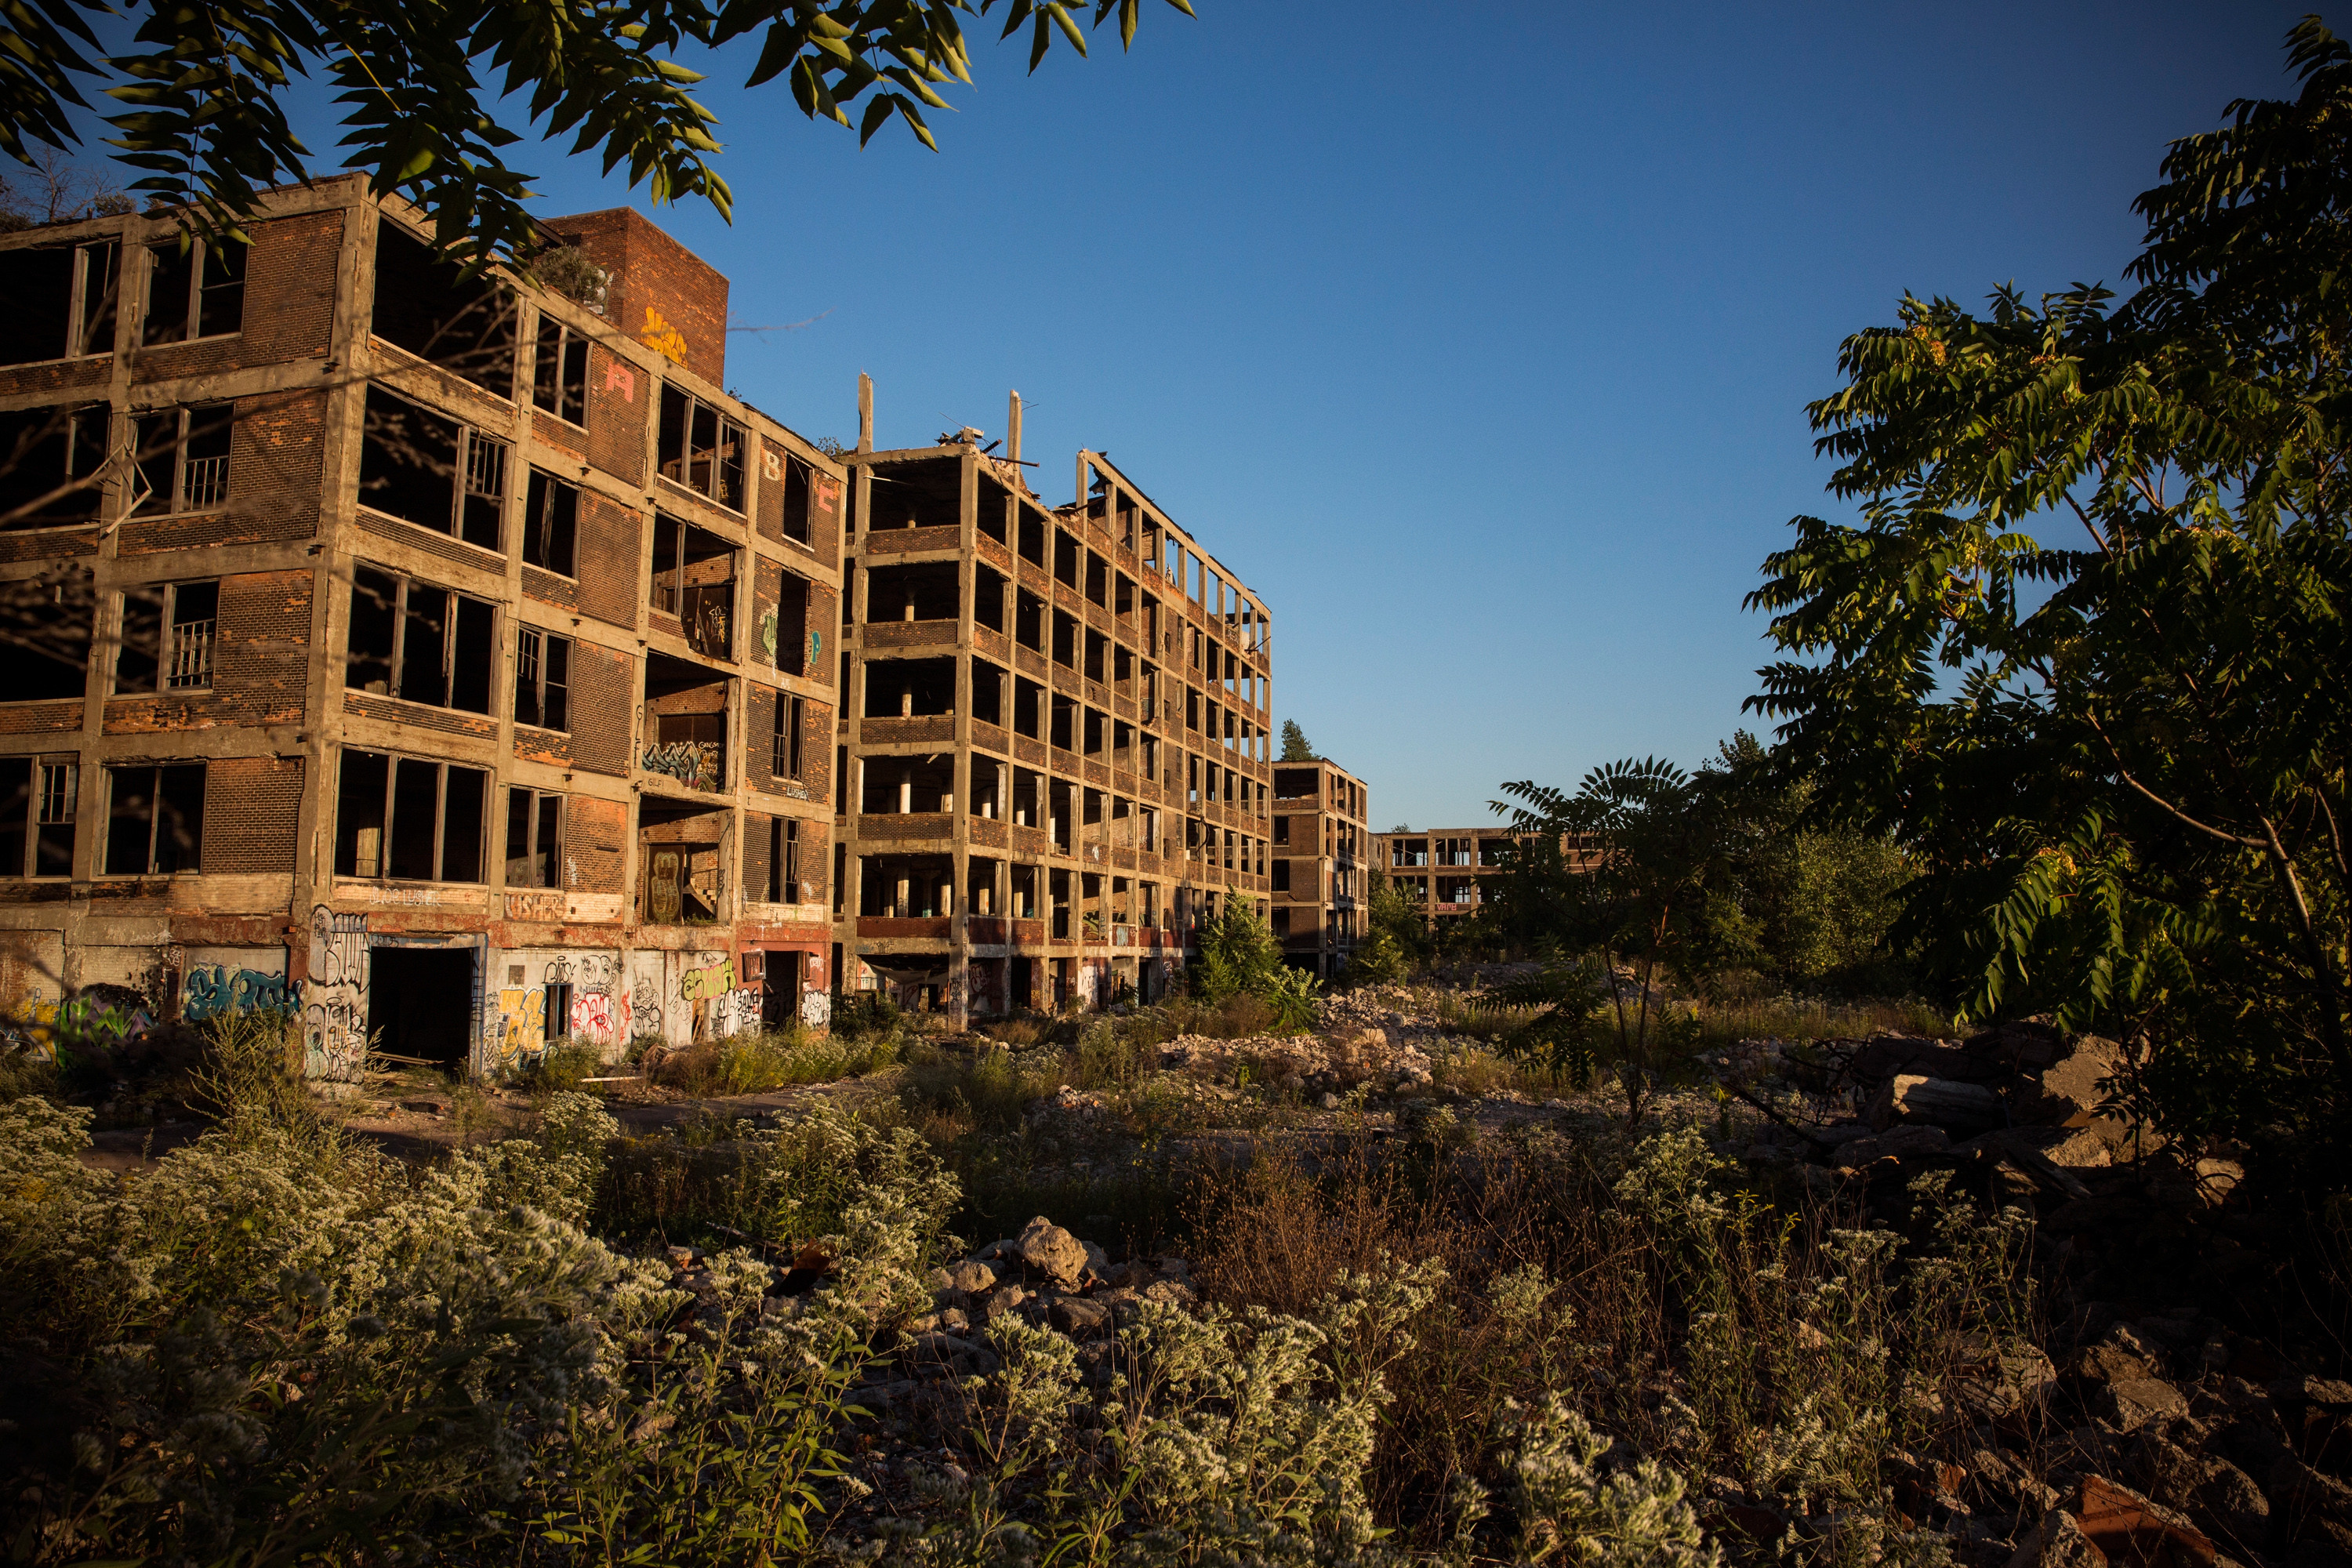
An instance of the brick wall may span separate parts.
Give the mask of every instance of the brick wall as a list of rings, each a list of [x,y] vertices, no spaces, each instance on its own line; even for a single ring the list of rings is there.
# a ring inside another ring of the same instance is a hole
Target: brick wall
[[[578,609],[578,587],[573,582],[526,563],[521,569],[522,591],[526,596],[539,602],[560,606],[568,610]]]
[[[802,783],[812,800],[829,801],[831,797],[835,742],[833,708],[814,701],[804,701],[801,734],[803,756]]]
[[[127,554],[228,544],[310,538],[316,533],[320,504],[326,403],[323,392],[269,394],[236,400],[231,428],[230,500],[223,511],[152,521],[128,520],[121,529],[120,553]]]
[[[628,807],[623,803],[572,796],[566,798],[564,830],[564,882],[568,889],[587,892],[617,892],[623,890]]]
[[[0,703],[0,734],[18,735],[78,731],[81,727],[81,702],[78,700],[68,700],[15,703]]]
[[[605,318],[620,332],[658,350],[715,384],[723,385],[729,286],[726,279],[633,209],[618,208],[553,219],[548,226],[610,273]]]
[[[34,394],[87,387],[103,387],[110,376],[111,366],[108,358],[100,356],[65,362],[0,368],[0,396]]]
[[[772,689],[754,681],[746,682],[744,782],[753,788],[772,793],[778,787],[772,765],[775,717],[778,702],[789,700]]]
[[[628,655],[574,642],[571,672],[571,752],[576,767],[609,774],[625,775],[631,763],[634,707],[637,699],[635,661]]]
[[[770,870],[770,840],[772,817],[762,814],[746,813],[743,821],[744,840],[741,876],[741,896],[747,901],[765,901],[768,897],[767,886]]]
[[[642,594],[641,579],[643,570],[641,519],[638,513],[593,491],[583,491],[575,534],[579,612],[619,626],[634,627]]]
[[[597,343],[590,345],[586,449],[587,461],[634,487],[643,484],[646,411],[657,390],[654,380],[642,370]]]
[[[794,459],[782,446],[762,437],[760,442],[761,458],[759,477],[755,492],[754,523],[761,536],[774,542],[781,542],[783,536],[784,497],[788,487],[784,478]],[[767,477],[772,469],[780,476],[774,480]]]
[[[840,557],[840,544],[845,483],[822,472],[813,472],[811,479],[812,497],[809,542],[819,561],[838,563]]]
[[[796,666],[782,662],[790,658],[792,651],[780,604],[783,573],[780,564],[768,557],[755,555],[752,563],[751,648],[746,653],[749,661],[796,670]]]
[[[0,533],[0,563],[58,560],[97,553],[99,530],[93,528],[69,532],[47,531],[19,533]]]
[[[294,866],[303,773],[301,759],[237,758],[213,760],[206,768],[203,867],[207,874],[290,874]]]
[[[208,691],[188,694],[163,693],[109,699],[102,729],[112,734],[301,722],[306,710],[307,665],[313,579],[306,571],[236,574],[221,579],[213,684]]]
[[[427,730],[479,739],[496,738],[498,722],[487,717],[346,689],[344,695],[344,712],[415,730]]]
[[[243,331],[247,364],[323,354],[330,349],[333,321],[338,258],[347,212],[340,209],[272,221],[248,230],[255,244],[248,261]]]
[[[803,647],[806,650],[808,634],[815,634],[823,641],[812,664],[803,673],[821,683],[832,687],[837,680],[840,650],[836,643],[840,624],[840,591],[821,582],[811,581],[808,590],[808,607],[803,625]]]

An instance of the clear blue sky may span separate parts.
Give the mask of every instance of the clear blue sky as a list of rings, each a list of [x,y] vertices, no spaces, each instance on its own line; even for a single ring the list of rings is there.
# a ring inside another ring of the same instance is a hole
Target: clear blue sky
[[[1695,764],[1737,726],[1768,648],[1740,602],[1794,513],[1827,509],[1802,405],[1832,387],[1839,339],[1889,317],[1903,290],[1976,300],[2004,279],[2033,291],[2120,276],[2140,233],[2128,210],[2170,138],[2212,126],[2233,96],[2288,96],[2280,41],[2301,5],[1483,5],[1195,0],[1197,22],[1152,3],[1130,55],[1106,30],[1087,63],[1063,51],[1025,78],[1026,44],[982,42],[959,113],[934,116],[937,155],[893,125],[861,153],[852,132],[803,121],[781,86],[743,94],[740,55],[709,83],[737,211],[731,228],[695,204],[653,216],[731,279],[738,326],[813,325],[732,338],[729,382],[802,432],[854,438],[856,374],[875,376],[879,442],[913,445],[965,422],[1001,435],[1008,386],[1030,400],[1025,442],[1049,500],[1067,499],[1076,447],[1100,447],[1268,600],[1275,619],[1275,710],[1369,783],[1375,826],[1481,822],[1502,779],[1571,783],[1597,762],[1654,752]],[[629,201],[624,186],[549,154],[530,160],[548,216]]]

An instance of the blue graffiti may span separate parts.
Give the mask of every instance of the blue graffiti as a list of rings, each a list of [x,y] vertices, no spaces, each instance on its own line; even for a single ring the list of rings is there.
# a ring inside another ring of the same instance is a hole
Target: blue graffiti
[[[298,1007],[299,985],[280,976],[247,969],[232,970],[218,964],[191,967],[184,984],[182,1016],[187,1022],[199,1023],[219,1016],[263,1011],[292,1011]]]

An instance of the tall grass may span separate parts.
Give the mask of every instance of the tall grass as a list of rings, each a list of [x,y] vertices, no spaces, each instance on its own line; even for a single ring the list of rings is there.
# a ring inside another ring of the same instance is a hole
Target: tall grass
[[[898,1033],[866,1032],[851,1036],[814,1037],[797,1022],[783,1030],[749,1032],[663,1054],[653,1066],[656,1082],[695,1096],[740,1096],[797,1085],[831,1082],[876,1071],[898,1061],[903,1047]]]

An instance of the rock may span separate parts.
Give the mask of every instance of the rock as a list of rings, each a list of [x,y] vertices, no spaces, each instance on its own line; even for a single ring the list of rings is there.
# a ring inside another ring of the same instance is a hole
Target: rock
[[[968,1355],[977,1348],[971,1342],[951,1334],[937,1331],[919,1334],[915,1338],[909,1352],[909,1360],[918,1363],[928,1361],[949,1362],[960,1355]]]
[[[1092,1334],[1109,1325],[1112,1315],[1110,1309],[1096,1300],[1078,1297],[1064,1297],[1054,1303],[1051,1312],[1053,1325],[1073,1335]]]
[[[2056,1369],[2043,1352],[2031,1344],[2019,1343],[1997,1354],[1987,1354],[1959,1372],[1958,1397],[1979,1420],[1997,1420],[2043,1405],[2056,1380]]]
[[[1957,1146],[1962,1152],[1983,1150],[2009,1157],[2032,1169],[2032,1161],[2038,1159],[2065,1170],[2105,1168],[2111,1163],[2111,1153],[2105,1142],[2087,1130],[2035,1126],[2000,1128],[1976,1135]],[[2078,1197],[2088,1195],[2089,1189],[2072,1178],[2068,1195]]]
[[[970,1329],[970,1321],[966,1313],[958,1308],[950,1307],[941,1311],[939,1316],[940,1329],[948,1333],[961,1334]]]
[[[1911,1074],[1898,1074],[1890,1084],[1891,1110],[1895,1117],[1908,1122],[1924,1122],[1942,1128],[1978,1131],[1996,1126],[2004,1120],[2004,1109],[1999,1095],[1982,1085],[1952,1081]]]
[[[2066,1053],[2060,1031],[2043,1022],[2021,1021],[2000,1025],[1966,1041],[1961,1047],[1971,1054],[1994,1059],[2012,1068],[2032,1069],[2049,1067]]]
[[[1182,1305],[1190,1303],[1194,1297],[1190,1284],[1175,1279],[1162,1279],[1145,1288],[1140,1293],[1143,1299],[1156,1302],[1171,1305]]]
[[[1085,1246],[1067,1231],[1043,1216],[1036,1216],[1024,1227],[1013,1245],[1023,1262],[1066,1285],[1075,1285],[1087,1268],[1088,1258]]]
[[[1033,1299],[1033,1293],[1025,1291],[1019,1286],[1008,1283],[1001,1286],[990,1295],[984,1309],[984,1315],[990,1321],[1007,1313],[1017,1311],[1024,1302]]]
[[[1885,1157],[1908,1158],[1942,1153],[1950,1150],[1950,1140],[1943,1128],[1930,1125],[1897,1125],[1880,1134],[1849,1142],[1834,1152],[1831,1162],[1843,1169],[1859,1169]]]
[[[2104,1384],[2104,1394],[2094,1401],[2094,1409],[2123,1431],[2133,1432],[2157,1417],[2180,1417],[2189,1415],[2189,1400],[2169,1384],[2154,1378],[2122,1379]]]
[[[2275,1462],[2266,1481],[2267,1501],[2281,1517],[2288,1540],[2310,1539],[2315,1533],[2333,1537],[2335,1531],[2314,1531],[2314,1524],[2331,1523],[2344,1531],[2352,1531],[2352,1486],[2326,1474],[2292,1453],[2285,1453]]]
[[[1939,1041],[1907,1037],[1882,1036],[1870,1040],[1853,1059],[1849,1070],[1858,1077],[1873,1080],[1906,1074],[1961,1082],[1990,1082],[2008,1076],[2005,1065]]]
[[[2208,1476],[2197,1488],[2191,1510],[2207,1531],[2250,1556],[2263,1545],[2269,1530],[2270,1506],[2262,1488],[2243,1470],[2225,1459],[2211,1458]]]
[[[2008,1568],[2106,1568],[2107,1557],[2083,1531],[2075,1516],[2061,1510],[2048,1511],[2034,1530],[2023,1538],[2010,1561]]]
[[[2102,1476],[2093,1475],[2082,1480],[2074,1499],[2076,1518],[2082,1532],[2108,1559],[2122,1559],[2149,1568],[2211,1568],[2219,1555],[2212,1542],[2184,1517]]]
[[[2087,1034],[2077,1038],[2070,1052],[2041,1072],[2038,1093],[2028,1109],[2032,1119],[2047,1124],[2085,1126],[2093,1121],[2109,1091],[2101,1085],[2117,1075],[2126,1065],[2125,1052],[2117,1043]]]
[[[953,1265],[941,1272],[946,1276],[947,1289],[959,1295],[968,1297],[982,1293],[993,1288],[997,1281],[996,1270],[987,1263],[975,1258],[969,1258]]]

